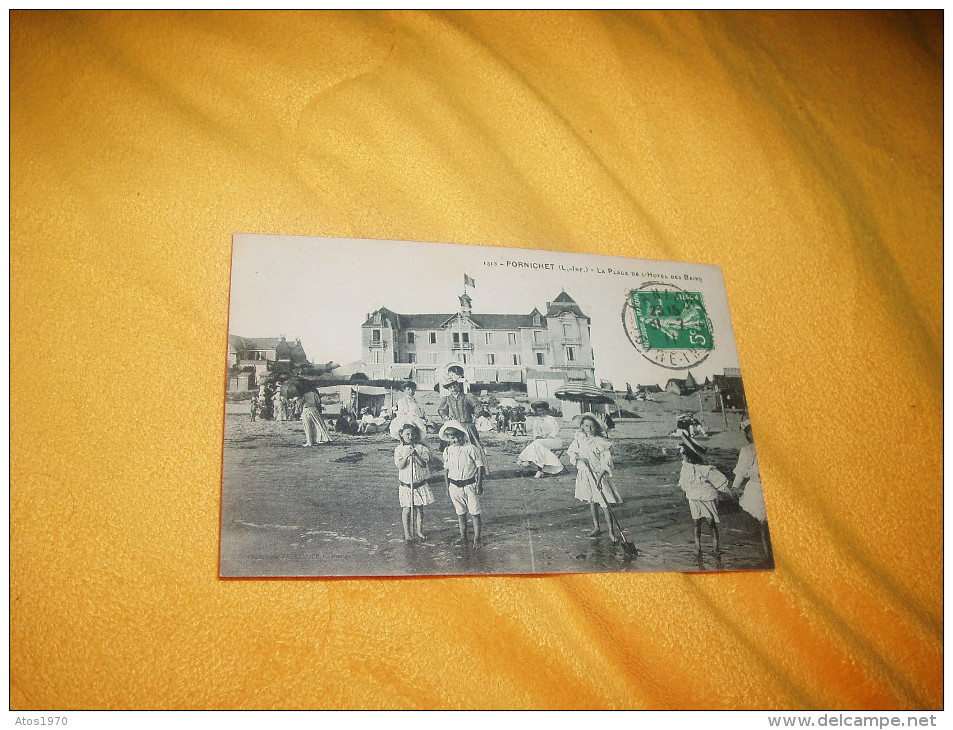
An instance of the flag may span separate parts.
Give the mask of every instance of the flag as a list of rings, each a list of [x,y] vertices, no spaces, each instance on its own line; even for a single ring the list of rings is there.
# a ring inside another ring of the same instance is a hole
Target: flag
[[[465,287],[468,286],[475,288],[475,280],[466,274],[464,274],[464,283]]]

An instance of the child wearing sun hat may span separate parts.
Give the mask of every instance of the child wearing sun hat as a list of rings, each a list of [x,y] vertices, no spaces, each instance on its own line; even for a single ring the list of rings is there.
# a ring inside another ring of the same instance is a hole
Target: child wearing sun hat
[[[421,441],[421,430],[412,420],[399,424],[398,433],[401,442],[396,448],[394,454],[395,464],[398,470],[398,500],[401,512],[405,541],[409,541],[416,537],[424,540],[423,527],[423,507],[434,503],[434,496],[429,484],[431,474],[429,469],[430,451]]]
[[[687,430],[679,430],[680,450],[683,458],[678,485],[686,493],[694,525],[694,538],[697,555],[701,555],[701,529],[703,521],[707,523],[712,533],[714,556],[721,557],[717,501],[719,492],[728,493],[728,479],[714,467],[706,463],[706,449],[696,442]]]
[[[459,544],[465,543],[467,539],[468,513],[473,523],[474,533],[473,548],[480,546],[482,534],[482,509],[480,499],[485,468],[482,453],[470,443],[467,431],[462,423],[455,420],[449,420],[440,428],[439,435],[440,440],[450,442],[443,454],[446,485],[458,519],[459,537],[455,542]]]
[[[574,497],[589,504],[593,528],[589,533],[590,538],[602,534],[597,506],[601,506],[609,529],[610,540],[614,543],[619,541],[611,515],[609,505],[622,504],[622,499],[615,487],[612,480],[613,463],[611,453],[611,442],[603,436],[603,428],[600,420],[590,413],[585,413],[573,420],[580,427],[566,453],[570,461],[577,469]]]

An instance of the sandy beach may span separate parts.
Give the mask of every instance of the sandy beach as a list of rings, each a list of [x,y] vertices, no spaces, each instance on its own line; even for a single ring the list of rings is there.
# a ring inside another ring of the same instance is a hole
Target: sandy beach
[[[303,449],[300,422],[250,421],[248,414],[233,406],[226,414],[223,467],[221,573],[223,577],[517,574],[636,571],[762,570],[773,566],[763,558],[756,521],[728,497],[720,501],[722,560],[713,557],[707,528],[703,529],[702,560],[696,556],[687,501],[677,482],[681,462],[675,438],[669,436],[676,413],[691,406],[695,399],[664,396],[658,401],[637,403],[638,418],[621,420],[612,434],[615,484],[625,502],[614,510],[637,554],[612,544],[606,532],[592,539],[588,505],[573,498],[575,470],[563,455],[564,473],[537,480],[515,460],[530,438],[489,433],[483,438],[490,469],[483,497],[484,539],[482,547],[454,546],[458,523],[445,489],[437,439],[431,435],[434,503],[424,508],[425,541],[403,541],[393,455],[396,442],[385,433],[372,436],[335,435],[335,442]],[[744,438],[737,426],[741,416],[729,413],[727,430],[721,413],[704,413],[710,462],[730,478]],[[560,434],[568,445],[575,430],[567,423]]]

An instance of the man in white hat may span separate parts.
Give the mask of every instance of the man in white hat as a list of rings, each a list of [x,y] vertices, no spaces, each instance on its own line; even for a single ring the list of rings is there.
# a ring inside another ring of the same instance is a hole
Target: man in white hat
[[[448,387],[449,383],[458,381],[462,383],[462,393],[470,393],[469,383],[466,379],[463,366],[457,363],[450,363],[445,368],[446,381],[440,383],[439,391],[441,396],[445,396],[448,391]]]
[[[469,441],[479,452],[485,465],[486,458],[484,449],[474,422],[474,415],[481,406],[478,400],[473,396],[463,392],[463,386],[462,381],[449,381],[446,385],[449,392],[447,396],[442,399],[438,407],[438,414],[445,419],[457,421],[466,432]]]

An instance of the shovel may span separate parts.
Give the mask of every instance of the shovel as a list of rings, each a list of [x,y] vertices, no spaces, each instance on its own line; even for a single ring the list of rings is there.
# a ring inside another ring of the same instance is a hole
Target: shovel
[[[587,459],[585,463],[588,470],[605,502],[605,507],[610,519],[615,525],[618,530],[621,537],[623,549],[627,554],[635,555],[638,553],[638,549],[626,539],[623,529],[602,489],[602,480],[604,473],[597,479],[594,472],[589,464]]]
[[[415,508],[416,484],[417,480],[416,465],[416,453],[414,449],[411,454],[411,488],[410,523],[411,541],[417,541],[417,532]]]

